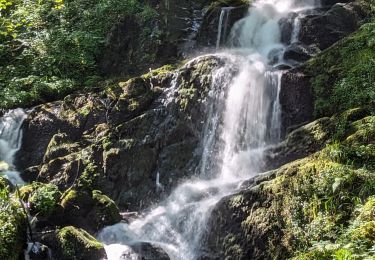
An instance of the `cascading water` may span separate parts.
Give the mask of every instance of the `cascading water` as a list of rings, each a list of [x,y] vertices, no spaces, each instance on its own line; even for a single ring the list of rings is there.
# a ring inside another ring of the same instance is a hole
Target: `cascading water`
[[[281,35],[279,22],[291,12],[296,12],[316,6],[315,0],[259,0],[253,4],[248,16],[235,24],[231,32],[230,41],[233,48],[213,55],[225,61],[224,65],[213,72],[211,89],[208,99],[206,124],[202,140],[203,153],[199,168],[199,177],[186,182],[178,186],[167,199],[143,217],[128,224],[121,223],[102,229],[98,238],[106,244],[108,259],[118,260],[125,255],[130,259],[138,259],[137,254],[131,251],[130,245],[139,242],[147,242],[162,247],[172,259],[196,259],[205,256],[209,258],[201,244],[202,235],[206,232],[208,219],[212,210],[220,199],[237,191],[243,181],[258,174],[261,170],[263,162],[263,152],[267,146],[277,143],[280,138],[280,106],[279,99],[281,72],[274,68],[282,62],[283,51],[286,47],[280,41]],[[177,80],[172,84],[178,84]]]
[[[218,29],[217,39],[216,44],[216,49],[219,49],[220,45],[225,41],[227,33],[228,27],[228,23],[231,11],[234,8],[232,7],[223,7],[221,10],[219,18]]]
[[[21,126],[27,114],[21,109],[16,109],[8,111],[0,120],[0,173],[4,174],[4,177],[8,179],[12,184],[17,184],[19,185],[24,183],[19,174],[15,169],[13,162],[15,153],[18,151],[21,145],[22,137]]]

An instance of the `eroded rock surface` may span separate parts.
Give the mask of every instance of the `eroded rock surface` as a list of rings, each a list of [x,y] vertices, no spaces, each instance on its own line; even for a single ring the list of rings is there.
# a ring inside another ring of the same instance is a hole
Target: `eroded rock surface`
[[[200,157],[198,148],[204,122],[206,96],[211,85],[211,72],[224,61],[219,57],[207,56],[189,63],[175,74],[168,71],[151,72],[150,74],[111,86],[103,93],[68,96],[65,100],[36,107],[30,114],[24,125],[24,143],[18,154],[19,165],[25,170],[24,176],[30,173],[32,168],[37,173],[36,181],[55,183],[62,191],[75,186],[80,180],[90,183],[92,189],[99,189],[109,196],[123,209],[138,210],[147,206],[172,188],[180,180],[191,175],[199,162]],[[157,187],[156,182],[158,174],[162,187]],[[167,91],[166,88],[176,88]]]

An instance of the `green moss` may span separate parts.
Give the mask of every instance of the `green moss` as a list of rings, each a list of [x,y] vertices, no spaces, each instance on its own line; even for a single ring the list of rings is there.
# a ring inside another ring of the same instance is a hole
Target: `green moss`
[[[189,104],[196,98],[198,90],[194,88],[183,88],[178,91],[179,97],[179,103],[182,110],[186,110]]]
[[[6,182],[0,177],[0,259],[5,259],[14,260],[18,260],[26,241],[26,216],[23,211],[21,206],[18,201],[14,198],[9,196],[9,191],[7,188]]]
[[[43,159],[45,163],[46,163],[53,159],[66,156],[73,153],[78,152],[80,146],[76,143],[70,143],[67,139],[67,134],[65,133],[56,133],[51,139],[49,143]]]
[[[91,259],[90,256],[93,257],[98,258],[103,255],[104,246],[88,233],[82,229],[78,229],[72,226],[68,226],[58,231],[57,237],[59,245],[61,249],[61,253],[65,260],[66,259],[78,260],[83,259]]]
[[[375,219],[375,196],[373,196],[368,199],[368,200],[364,205],[361,209],[360,207],[358,219],[362,221],[371,221]]]
[[[280,176],[264,186],[264,190],[277,195],[284,208],[280,209],[287,218],[286,229],[295,240],[292,251],[306,251],[296,255],[296,259],[359,259],[358,256],[371,254],[370,246],[374,241],[374,226],[373,219],[364,223],[359,223],[359,218],[355,217],[357,209],[362,202],[368,200],[360,211],[365,213],[357,213],[365,219],[370,220],[367,216],[371,216],[373,201],[369,197],[375,194],[375,185],[374,150],[373,145],[366,142],[362,135],[364,129],[369,129],[367,123],[373,121],[368,117],[361,118],[364,114],[355,116],[349,111],[344,114],[349,115],[342,134],[342,140],[328,145],[318,153],[302,160],[292,166],[287,166],[281,170]],[[352,242],[356,246],[347,246]],[[333,118],[338,121],[339,116]],[[374,129],[375,124],[370,128]]]
[[[65,191],[61,198],[61,202],[60,203],[63,208],[65,208],[70,204],[75,201],[79,200],[80,194],[80,193],[73,189],[70,189]]]
[[[18,194],[21,199],[26,202],[26,200],[27,202],[33,193],[34,192],[44,184],[37,182],[33,182],[33,183],[23,186],[19,188],[19,194]]]
[[[150,79],[151,77],[155,77],[162,78],[173,72],[177,69],[177,65],[173,64],[168,64],[161,67],[150,71],[149,73],[142,75],[142,78],[146,79]]]
[[[229,234],[225,236],[223,244],[225,252],[225,256],[226,255],[231,257],[227,257],[224,259],[241,259],[243,256],[243,250],[240,245],[236,244],[236,236],[233,234]],[[226,245],[230,245],[231,246],[226,246]]]
[[[222,239],[218,242],[223,248],[223,258],[231,256],[231,252],[241,252],[245,256],[257,254],[257,252],[249,252],[248,247],[254,245],[255,250],[262,251],[258,253],[266,258],[278,258],[283,259],[289,257],[296,259],[372,259],[374,241],[374,221],[375,167],[374,163],[375,159],[373,140],[366,138],[372,136],[375,129],[374,118],[362,110],[353,109],[324,120],[330,127],[318,128],[323,131],[324,140],[320,146],[316,146],[315,134],[307,135],[306,129],[317,129],[311,126],[292,133],[289,138],[298,140],[299,132],[306,133],[303,139],[303,146],[297,145],[288,149],[303,149],[310,150],[309,146],[320,147],[317,152],[309,156],[286,165],[277,170],[270,173],[271,178],[266,178],[258,185],[232,196],[225,200],[225,206],[221,205],[225,216],[217,225],[224,226],[232,235]],[[228,218],[235,218],[234,227],[228,227]],[[337,134],[337,129],[341,129],[341,133]],[[311,138],[310,142],[305,139]]]
[[[351,231],[350,236],[351,237],[353,241],[359,241],[364,244],[367,244],[369,247],[372,246],[375,241],[375,221],[368,221],[370,222],[366,222],[360,225],[353,230]]]
[[[71,218],[73,222],[77,216],[85,217],[89,218],[87,222],[90,223],[90,227],[96,230],[108,225],[112,225],[121,221],[119,210],[114,201],[105,195],[100,191],[96,190],[92,191],[76,190],[72,189],[67,191],[62,197],[61,204],[67,218]]]
[[[82,190],[87,191],[91,191],[97,187],[100,176],[98,172],[97,165],[96,167],[93,163],[89,162],[85,167],[84,171],[78,179],[77,183],[77,187]]]
[[[375,40],[375,22],[371,22],[362,26],[360,30],[340,42],[322,53],[315,58],[309,61],[305,67],[305,72],[312,77],[312,85],[314,90],[315,100],[315,116],[318,117],[329,115],[355,107],[366,107],[375,112],[375,62],[373,58],[375,54],[374,44]]]
[[[240,195],[239,195],[232,197],[230,200],[230,206],[233,208],[240,207],[242,204],[243,206],[244,198],[245,200],[244,196]]]
[[[109,198],[100,191],[95,190],[91,193],[93,194],[93,199],[96,204],[97,209],[98,207],[97,214],[97,219],[101,221],[101,225],[107,225],[116,223],[120,221],[121,217],[119,213],[119,210],[114,201]]]

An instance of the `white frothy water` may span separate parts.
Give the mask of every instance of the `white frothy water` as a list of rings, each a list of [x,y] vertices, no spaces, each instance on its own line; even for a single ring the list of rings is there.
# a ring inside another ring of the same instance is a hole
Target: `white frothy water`
[[[280,141],[280,120],[281,109],[279,101],[280,85],[282,72],[276,70],[271,66],[276,58],[280,60],[280,52],[286,48],[280,41],[281,35],[279,21],[290,13],[313,7],[316,1],[311,0],[301,1],[285,0],[260,0],[251,8],[247,17],[236,23],[231,33],[231,41],[236,50],[229,50],[213,55],[225,61],[225,65],[215,70],[212,75],[212,84],[207,103],[207,117],[202,140],[203,153],[199,168],[199,176],[178,186],[167,199],[142,217],[128,224],[121,223],[104,228],[97,237],[107,245],[106,249],[109,260],[128,259],[137,259],[137,255],[128,247],[137,242],[147,242],[162,247],[172,259],[194,260],[206,254],[201,240],[207,229],[207,222],[211,212],[220,199],[237,191],[243,181],[258,174],[263,164],[263,153],[266,147]],[[178,89],[177,80],[172,83],[172,90]]]
[[[26,117],[26,113],[21,109],[16,109],[8,111],[0,120],[0,174],[2,174],[13,184],[21,185],[25,183],[21,178],[19,174],[15,169],[14,164],[14,155],[19,149],[21,145],[22,138],[22,134],[21,127],[23,122]]]

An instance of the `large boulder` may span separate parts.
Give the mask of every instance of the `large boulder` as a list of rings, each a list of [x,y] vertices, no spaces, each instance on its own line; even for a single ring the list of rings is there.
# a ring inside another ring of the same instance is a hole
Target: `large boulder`
[[[367,11],[364,6],[356,2],[344,4],[339,3],[333,6],[327,11],[316,14],[308,14],[301,19],[301,30],[299,36],[299,40],[306,45],[313,45],[322,50],[323,50],[329,47],[334,43],[348,35],[356,30],[360,27],[361,23],[368,15]]]
[[[29,214],[34,217],[34,221],[36,230],[43,230],[46,228],[52,229],[56,226],[66,226],[73,225],[78,228],[83,228],[91,234],[94,234],[105,226],[115,224],[121,221],[121,216],[118,208],[114,202],[100,191],[96,190],[88,191],[82,186],[82,182],[73,189],[69,189],[62,194],[55,185],[34,182],[19,189],[19,196],[29,209]]]
[[[301,44],[295,43],[293,43],[287,47],[284,53],[284,60],[285,60],[292,63],[300,63],[304,62],[308,60],[312,57],[319,51],[315,48]]]
[[[118,208],[114,202],[100,191],[94,190],[91,194],[80,191],[70,190],[63,197],[61,203],[62,210],[51,217],[51,222],[61,225],[73,225],[76,227],[82,228],[92,234],[96,233],[100,229],[108,225],[112,225],[121,221],[121,216]]]
[[[96,260],[105,259],[106,255],[103,244],[99,242],[85,231],[81,229],[78,229],[72,226],[68,226],[58,231],[56,235],[56,242],[54,250],[57,259],[66,260],[74,259],[79,260]]]
[[[205,120],[207,95],[211,87],[213,70],[224,64],[225,56],[204,56],[188,63],[176,72],[170,67],[165,67],[137,78],[111,85],[104,92],[69,96],[62,101],[36,107],[25,122],[23,138],[29,145],[21,147],[18,156],[22,162],[19,169],[24,170],[24,174],[37,172],[36,181],[54,183],[61,190],[84,186],[89,190],[100,190],[114,200],[122,209],[137,210],[146,207],[165,194],[177,184],[179,180],[191,175],[199,160],[201,151],[198,149]],[[38,118],[50,118],[41,123]],[[48,133],[38,136],[38,131]],[[52,112],[54,117],[50,119]]]
[[[113,244],[107,246],[108,250],[112,255],[110,255],[111,259],[127,259],[150,260],[169,260],[170,258],[166,252],[160,247],[156,245],[146,242],[137,242],[129,245],[125,245]]]
[[[142,260],[157,260],[155,259],[162,260],[168,260],[170,259],[167,253],[161,248],[155,245],[149,243],[141,242],[131,245],[131,247],[135,253],[137,253]]]

